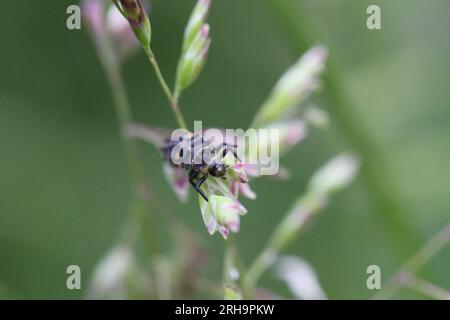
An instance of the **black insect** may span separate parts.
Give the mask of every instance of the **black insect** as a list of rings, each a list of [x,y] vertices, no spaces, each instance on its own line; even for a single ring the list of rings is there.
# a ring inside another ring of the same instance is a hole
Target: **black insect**
[[[189,181],[196,191],[208,202],[208,198],[201,188],[202,185],[209,176],[226,179],[227,165],[221,161],[230,151],[236,159],[239,160],[236,149],[238,145],[233,145],[223,142],[218,145],[214,143],[213,139],[200,135],[195,135],[190,133],[179,137],[178,140],[166,140],[161,149],[165,160],[175,167],[181,167],[188,171]]]

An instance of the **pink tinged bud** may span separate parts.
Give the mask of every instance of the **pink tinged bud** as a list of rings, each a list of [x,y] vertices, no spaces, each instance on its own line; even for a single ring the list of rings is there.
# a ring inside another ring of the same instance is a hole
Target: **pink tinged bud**
[[[183,51],[187,50],[196,36],[204,24],[211,4],[211,0],[199,0],[194,8],[184,32]]]
[[[259,168],[257,164],[245,164],[244,162],[243,166],[245,171],[248,176],[253,177],[260,177]]]
[[[209,37],[209,25],[205,23],[211,2],[211,0],[199,0],[194,8],[187,25],[185,29],[182,50],[178,65],[177,72],[175,90],[175,95],[178,96],[198,78],[203,68],[207,58],[211,41]]]
[[[180,201],[185,202],[187,201],[189,187],[189,183],[188,178],[186,174],[182,168],[173,167],[168,164],[164,164],[163,170],[166,178],[169,183]]]
[[[83,0],[81,4],[82,17],[83,17],[91,33],[95,37],[100,37],[105,36],[106,32],[104,20],[104,6],[102,0]]]
[[[279,144],[278,148],[281,154],[285,153],[300,142],[305,139],[308,134],[308,129],[306,124],[302,121],[287,121],[285,122],[275,123],[269,126],[268,128],[278,129],[279,133]]]
[[[188,49],[192,49],[192,54],[195,55],[195,59],[197,62],[197,68],[199,68],[198,72],[199,74],[208,55],[209,49],[211,43],[211,39],[209,37],[210,28],[209,24],[204,24],[200,30],[198,35],[199,39],[198,42],[194,41],[192,45],[193,46]]]
[[[139,0],[120,0],[120,8],[115,0],[116,5],[123,15],[128,21],[136,37],[139,41],[142,47],[146,48],[150,46],[151,40],[151,28],[150,21],[146,12],[143,6]]]
[[[211,41],[208,37],[210,28],[208,24],[204,24],[198,32],[186,50],[183,51],[178,64],[176,80],[176,94],[179,95],[185,89],[194,83],[194,82],[199,76],[206,62]]]
[[[223,209],[227,211],[228,213],[233,214],[243,214],[247,213],[247,211],[244,206],[237,201],[232,202],[234,203],[228,204],[223,206]]]
[[[251,189],[248,183],[239,183],[239,192],[244,196],[248,198],[248,199],[255,200],[257,196],[255,192]]]
[[[126,13],[126,16],[129,22],[134,26],[138,26],[142,24],[145,19],[146,15],[142,5],[139,0],[119,0],[123,11]]]
[[[303,55],[300,59],[280,80],[277,85],[276,89],[289,95],[296,98],[303,94],[314,89],[317,85],[318,81],[317,77],[323,70],[327,54],[326,48],[318,46],[312,48]]]
[[[219,226],[218,229],[219,232],[225,240],[227,239],[230,231],[229,229],[223,226]]]
[[[204,7],[209,8],[210,4],[211,4],[211,0],[199,0],[198,2]]]
[[[204,38],[202,39],[207,39],[209,34],[210,28],[209,24],[205,24],[201,27],[200,32],[200,37]]]
[[[259,153],[258,149],[259,150],[269,148],[272,150],[277,150],[281,156],[288,151],[294,146],[300,142],[306,137],[308,133],[308,129],[306,124],[302,121],[298,121],[292,120],[293,121],[275,122],[264,128],[276,133],[275,137],[271,139],[258,139],[257,148],[253,152]]]
[[[286,128],[285,129],[286,131],[284,136],[283,137],[282,144],[283,144],[287,146],[294,146],[305,138],[307,134],[307,130],[306,127],[303,122],[299,121],[293,121],[295,122],[290,122],[286,124]]]
[[[247,198],[253,200],[255,200],[257,196],[255,192],[252,191],[248,183],[243,183],[236,180],[235,180],[231,183],[230,190],[231,194],[237,199],[239,195],[240,194],[241,194]]]
[[[211,39],[207,39],[204,46],[203,47],[198,56],[199,61],[203,62],[202,63],[202,64],[199,71],[201,71],[201,67],[202,68],[204,63],[205,63],[208,56],[209,50],[211,43]]]
[[[235,175],[241,183],[247,183],[249,179],[246,173],[245,166],[245,164],[243,163],[238,162],[231,167]]]
[[[217,228],[217,222],[216,224],[215,220],[212,220],[208,223],[207,227],[208,233],[211,235],[213,235],[215,232]]]

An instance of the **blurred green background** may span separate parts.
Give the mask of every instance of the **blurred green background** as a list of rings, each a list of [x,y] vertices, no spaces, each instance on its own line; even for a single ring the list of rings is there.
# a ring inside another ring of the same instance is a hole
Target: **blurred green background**
[[[293,172],[292,180],[286,182],[259,179],[254,185],[258,200],[244,202],[250,213],[243,218],[237,241],[247,264],[259,252],[275,224],[286,212],[314,170],[337,152],[351,150],[359,154],[363,162],[362,174],[350,188],[338,194],[309,230],[286,253],[303,256],[316,268],[322,284],[330,298],[370,298],[373,293],[366,288],[366,267],[371,264],[381,265],[384,281],[423,243],[450,220],[450,67],[449,60],[450,2],[446,0],[371,0],[216,0],[209,19],[213,42],[207,66],[199,81],[184,96],[182,103],[187,121],[202,120],[209,126],[245,128],[277,79],[310,45],[321,43],[329,48],[330,57],[322,92],[315,101],[331,114],[331,129],[315,132],[282,161]],[[73,263],[81,266],[84,288],[94,266],[117,238],[126,215],[129,193],[126,165],[108,86],[87,31],[67,31],[65,24],[67,6],[77,1],[30,1],[1,1],[0,6],[0,292],[0,297],[35,298],[81,298],[83,292],[66,290],[66,267]],[[153,48],[167,77],[173,79],[183,29],[195,1],[175,0],[154,0],[152,4]],[[172,115],[143,54],[138,54],[123,66],[135,117],[141,122],[170,127],[174,125]],[[220,276],[224,243],[218,235],[210,237],[204,228],[196,200],[185,206],[177,203],[162,174],[160,155],[147,145],[142,145],[147,175],[158,187],[162,202],[170,203],[175,213],[205,240],[214,257],[210,264],[211,276]],[[425,278],[445,288],[450,289],[450,251],[447,247],[421,273]],[[366,26],[368,4],[379,4],[382,11],[382,31],[369,31]],[[285,288],[268,272],[261,283],[284,292]],[[421,298],[403,289],[396,298]],[[159,217],[158,228],[163,233],[167,227]]]

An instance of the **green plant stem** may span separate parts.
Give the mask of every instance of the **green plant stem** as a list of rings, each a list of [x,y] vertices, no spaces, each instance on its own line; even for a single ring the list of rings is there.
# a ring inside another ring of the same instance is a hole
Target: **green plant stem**
[[[223,275],[223,279],[225,284],[229,283],[233,283],[235,281],[231,278],[233,273],[235,269],[236,271],[235,258],[235,248],[234,239],[232,239],[230,235],[225,244],[224,265]]]
[[[178,96],[173,95],[160,69],[156,59],[150,47],[144,47],[144,50],[147,57],[153,68],[159,82],[169,102],[169,104],[175,116],[177,123],[179,127],[187,130],[188,128],[183,116],[180,110],[178,103]]]
[[[130,243],[134,242],[140,230],[145,239],[147,248],[150,256],[154,255],[158,252],[154,228],[154,224],[151,220],[148,204],[143,194],[146,188],[140,161],[137,142],[127,138],[124,131],[126,127],[133,122],[128,96],[121,75],[120,64],[116,57],[114,49],[111,44],[109,37],[97,37],[95,41],[100,59],[106,73],[113,97],[116,114],[121,132],[121,136],[123,143],[128,165],[128,170],[131,183],[132,195],[129,212],[130,212],[130,218],[124,229],[122,237],[124,242]]]
[[[438,300],[450,300],[450,292],[436,285],[425,280],[419,278],[411,274],[403,274],[404,280],[403,284],[404,286],[420,293],[431,298]]]
[[[239,282],[244,272],[242,264],[240,260],[234,236],[230,234],[226,242],[225,252],[224,259],[224,272],[223,276],[224,288],[224,295],[225,299],[232,299],[234,300],[242,298],[241,291],[239,287]]]
[[[405,274],[414,274],[430,261],[437,253],[450,243],[450,222],[448,225],[435,235],[426,243],[412,256],[403,264],[393,277],[390,278],[387,283],[383,286],[383,290],[373,298],[377,299],[387,299],[393,296],[398,291],[401,286],[404,273]]]

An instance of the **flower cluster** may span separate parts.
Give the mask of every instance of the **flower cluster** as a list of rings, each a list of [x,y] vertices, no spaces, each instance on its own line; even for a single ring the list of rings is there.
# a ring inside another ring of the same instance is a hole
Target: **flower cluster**
[[[217,179],[211,179],[204,184],[203,190],[208,196],[209,202],[199,196],[199,203],[204,223],[211,235],[217,231],[226,239],[230,231],[235,233],[239,231],[240,225],[240,216],[246,214],[248,210],[238,201],[239,192],[244,190],[243,195],[254,199],[257,195],[248,187],[248,178],[244,169],[244,165],[240,162],[227,166],[227,174],[229,178],[227,180]],[[231,157],[224,158],[225,165],[229,160]]]
[[[316,108],[309,108],[305,114],[303,120],[293,118],[292,114],[296,107],[304,101],[314,89],[318,87],[320,73],[323,69],[327,53],[323,47],[314,47],[303,56],[279,80],[256,116],[252,127],[278,131],[278,139],[273,140],[263,135],[258,135],[256,143],[251,143],[242,151],[245,155],[245,159],[258,159],[261,150],[278,150],[280,156],[285,154],[305,138],[309,131],[308,124],[317,127],[326,125],[327,113]],[[225,239],[230,232],[239,232],[240,216],[248,212],[238,199],[239,193],[250,199],[256,199],[256,194],[249,188],[248,177],[260,177],[259,164],[251,161],[236,163],[232,157],[227,157],[223,159],[228,168],[226,180],[214,178],[208,179],[202,187],[202,191],[208,196],[209,202],[199,196],[199,202],[203,220],[210,234],[214,234],[217,230]],[[196,39],[202,37],[202,28],[210,28],[204,22],[209,1],[199,0],[185,32],[185,39],[183,50],[185,56]],[[166,176],[180,200],[185,201],[187,197],[187,190],[189,186],[188,179],[182,168],[175,168],[165,165]],[[233,137],[239,148],[242,143],[242,137],[237,136]],[[287,169],[282,168],[277,176],[286,176]],[[207,40],[205,38],[201,42],[205,45]],[[203,36],[207,37],[207,32]]]
[[[178,65],[175,86],[175,96],[177,97],[197,79],[206,61],[211,41],[209,37],[210,25],[205,23],[211,3],[211,0],[199,0],[196,5],[185,29],[182,50]]]
[[[237,160],[232,155],[227,154],[221,161],[226,167],[226,179],[209,177],[202,186],[201,189],[207,197],[208,201],[199,195],[199,204],[205,226],[211,235],[217,231],[226,239],[230,232],[238,232],[240,225],[240,216],[247,213],[245,207],[238,201],[239,193],[250,199],[255,199],[256,195],[250,188],[248,184],[249,179],[245,169],[247,165]],[[164,172],[168,181],[181,201],[186,201],[188,192],[190,187],[187,174],[185,169],[164,163]]]
[[[328,114],[315,106],[305,105],[309,97],[319,86],[320,73],[324,70],[327,53],[324,47],[317,46],[310,49],[282,75],[255,116],[249,131],[255,134],[240,132],[230,135],[219,129],[197,130],[194,122],[194,133],[190,132],[179,105],[181,94],[197,80],[206,62],[211,42],[209,25],[206,21],[212,0],[198,0],[187,23],[173,87],[166,81],[151,47],[152,29],[143,0],[115,0],[107,9],[103,0],[82,0],[83,16],[97,47],[98,53],[111,83],[119,84],[116,99],[117,110],[128,110],[127,96],[120,75],[120,64],[128,54],[140,45],[153,68],[174,115],[182,135],[175,137],[165,130],[132,123],[131,117],[125,112],[118,113],[127,144],[131,138],[139,138],[156,146],[164,155],[163,173],[180,201],[187,201],[191,183],[198,192],[199,206],[204,224],[209,234],[219,233],[224,239],[240,230],[240,218],[248,212],[239,199],[240,195],[252,200],[256,199],[256,193],[250,188],[249,179],[268,175],[284,178],[288,177],[288,170],[279,166],[279,159],[307,137],[311,129],[327,127],[329,119]],[[303,195],[297,199],[289,213],[278,224],[264,249],[247,271],[238,269],[237,253],[233,245],[229,246],[225,259],[225,273],[224,298],[237,299],[260,296],[256,286],[261,275],[278,260],[277,276],[287,283],[295,297],[303,299],[327,298],[311,265],[297,257],[280,257],[280,253],[304,227],[328,202],[331,195],[351,183],[358,172],[359,162],[354,155],[342,154],[329,161],[312,176]],[[121,241],[103,260],[96,269],[89,292],[91,298],[108,297],[115,298],[149,296],[164,298],[170,295],[175,281],[182,292],[195,288],[193,279],[200,278],[197,271],[203,265],[206,255],[190,231],[173,219],[169,219],[171,235],[178,240],[177,258],[173,260],[164,258],[149,239],[150,273],[141,267],[133,248],[139,231],[148,236],[155,233],[144,213],[145,205],[138,192],[140,188],[133,188],[136,203],[130,211],[133,215]],[[139,168],[139,155],[130,144],[130,167]],[[268,157],[276,162],[275,170],[262,171]],[[140,186],[141,178],[132,172],[134,186]]]

